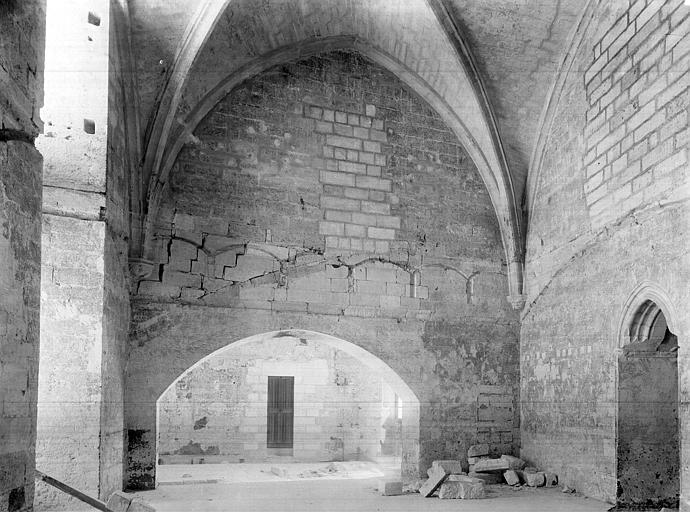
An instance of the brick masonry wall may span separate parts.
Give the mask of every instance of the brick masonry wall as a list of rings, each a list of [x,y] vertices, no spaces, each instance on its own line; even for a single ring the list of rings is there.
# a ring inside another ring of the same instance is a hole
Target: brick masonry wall
[[[40,227],[42,159],[32,142],[40,126],[38,112],[43,100],[41,77],[43,62],[43,44],[45,28],[45,7],[42,1],[2,2],[0,8],[0,222],[3,227],[0,239],[0,387],[0,511],[24,512],[33,509],[36,424],[36,405],[39,349]]]
[[[498,225],[486,190],[468,155],[439,117],[390,74],[353,53],[337,52],[272,68],[237,87],[207,116],[179,157],[157,224],[159,261],[155,274],[139,284],[133,307],[133,327],[126,402],[143,404],[125,414],[130,435],[130,486],[150,485],[155,426],[146,410],[180,373],[213,350],[247,336],[288,327],[315,329],[363,346],[394,368],[416,392],[423,405],[419,452],[422,466],[439,457],[465,457],[466,446],[480,439],[491,442],[494,451],[513,452],[518,442],[516,402],[516,319],[506,300],[507,286]],[[198,328],[224,324],[225,337],[199,332]],[[159,371],[142,364],[154,355],[167,365]],[[192,344],[172,333],[187,328]],[[255,323],[234,325],[239,314]],[[218,308],[226,312],[223,319],[216,317]]]
[[[266,448],[267,408],[267,383],[269,375],[294,377],[294,436],[293,461],[349,460],[372,459],[381,454],[381,448],[386,436],[383,426],[394,404],[382,404],[382,380],[372,376],[360,361],[345,353],[322,343],[308,341],[304,343],[295,338],[273,337],[229,349],[213,356],[181,377],[160,399],[159,458],[164,462],[179,463],[224,461],[262,462],[275,456],[275,451]]]
[[[680,313],[689,297],[687,216],[688,92],[689,10],[681,1],[601,2],[588,28],[561,97],[530,215],[526,268],[528,302],[521,329],[522,455],[537,465],[558,472],[563,483],[596,497],[613,501],[616,495],[616,381],[618,326],[626,299],[642,281],[657,282],[669,295]],[[679,360],[681,376],[685,364],[682,356]],[[676,321],[685,329],[683,316]]]

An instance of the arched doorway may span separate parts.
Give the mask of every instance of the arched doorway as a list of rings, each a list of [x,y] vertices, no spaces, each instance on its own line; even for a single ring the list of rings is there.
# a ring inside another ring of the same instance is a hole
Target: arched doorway
[[[663,298],[646,293],[630,303],[622,324],[621,343],[618,360],[617,470],[617,504],[619,508],[662,507],[677,508],[680,492],[680,452],[679,439],[677,337],[667,316],[669,308],[661,307]]]
[[[180,375],[157,399],[157,464],[177,464],[260,462],[312,462],[361,460],[395,462],[403,475],[416,477],[418,469],[419,401],[407,384],[385,363],[364,349],[338,338],[310,331],[288,330],[256,335],[230,344],[201,359]]]

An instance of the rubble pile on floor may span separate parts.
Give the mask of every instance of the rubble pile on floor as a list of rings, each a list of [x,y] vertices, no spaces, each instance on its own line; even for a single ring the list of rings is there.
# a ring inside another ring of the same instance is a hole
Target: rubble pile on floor
[[[419,486],[419,493],[426,497],[437,495],[441,499],[477,499],[486,497],[485,484],[507,484],[514,487],[525,486],[532,487],[553,486],[558,484],[558,477],[554,474],[543,472],[534,467],[528,467],[524,460],[510,455],[502,455],[498,457],[491,457],[489,446],[485,444],[471,446],[468,451],[469,473],[464,471],[462,462],[458,460],[435,460],[427,471],[428,479]],[[379,491],[384,495],[397,495],[402,494],[402,482],[382,481],[379,486]]]

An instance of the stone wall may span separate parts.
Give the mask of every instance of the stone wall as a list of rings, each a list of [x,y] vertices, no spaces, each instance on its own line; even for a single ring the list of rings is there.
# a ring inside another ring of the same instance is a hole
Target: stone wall
[[[41,362],[39,390],[37,464],[48,474],[93,496],[106,500],[112,492],[122,488],[123,447],[123,376],[129,318],[127,252],[129,197],[129,168],[124,93],[119,40],[116,35],[116,10],[120,4],[104,0],[86,5],[81,2],[51,2],[48,11],[48,46],[46,64],[46,107],[44,112],[48,128],[38,142],[46,162],[43,212],[41,316]],[[79,507],[79,503],[49,486],[37,485],[36,510],[54,510]]]
[[[151,487],[155,468],[155,401],[175,378],[198,360],[233,341],[267,331],[295,328],[331,334],[365,348],[396,371],[416,394],[422,404],[418,461],[409,460],[407,475],[422,473],[434,458],[464,458],[468,444],[488,441],[495,452],[513,452],[518,444],[516,319],[507,302],[507,280],[497,220],[482,180],[458,140],[434,112],[389,73],[351,52],[337,52],[268,69],[234,89],[204,120],[181,152],[156,224],[158,247],[155,273],[139,284],[133,304],[133,328],[129,355],[126,421],[129,435],[129,486]]]
[[[639,2],[602,2],[595,9],[563,89],[541,169],[537,192],[531,203],[526,265],[528,304],[524,311],[521,331],[522,455],[535,464],[558,473],[565,484],[596,497],[614,501],[616,496],[616,371],[621,319],[627,298],[641,283],[655,283],[664,291],[681,316],[673,320],[679,326],[681,381],[687,328],[685,311],[690,289],[687,252],[688,236],[688,90],[689,10],[681,1]]]
[[[0,385],[0,511],[32,511],[34,488],[37,383],[39,348],[40,239],[40,225],[42,157],[32,144],[42,125],[38,114],[43,101],[42,77],[44,52],[45,18],[45,1],[0,2],[0,223],[3,227],[0,239]]]
[[[380,455],[386,438],[384,424],[388,419],[393,436],[396,430],[395,410],[395,403],[383,403],[383,385],[390,390],[385,395],[390,402],[393,393],[380,377],[369,375],[368,370],[361,362],[346,353],[317,342],[285,337],[268,338],[229,349],[213,355],[181,377],[162,396],[159,403],[159,462],[168,463],[213,462],[261,462],[279,455],[278,451],[267,448],[267,376],[294,376],[294,428],[293,449],[288,452],[295,461],[351,460],[372,459]]]

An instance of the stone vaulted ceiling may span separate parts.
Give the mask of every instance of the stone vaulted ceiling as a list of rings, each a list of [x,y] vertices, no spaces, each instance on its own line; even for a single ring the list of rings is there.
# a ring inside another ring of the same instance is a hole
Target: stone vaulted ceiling
[[[495,113],[518,197],[522,197],[532,152],[536,143],[542,111],[547,100],[575,24],[581,15],[586,2],[582,0],[448,0],[449,9],[469,43]]]
[[[132,46],[137,68],[143,155],[143,192],[148,194],[149,209],[156,209],[156,186],[164,181],[179,148],[205,111],[203,106],[224,83],[236,84],[228,75],[247,73],[257,60],[286,45],[336,36],[351,36],[353,48],[360,44],[396,57],[409,67],[400,72],[420,76],[451,110],[466,133],[465,143],[480,169],[492,197],[502,229],[507,263],[514,266],[510,295],[520,295],[521,283],[522,242],[525,233],[522,204],[530,162],[538,138],[543,113],[574,30],[588,2],[573,0],[352,0],[129,0]],[[208,16],[214,11],[223,15]]]

